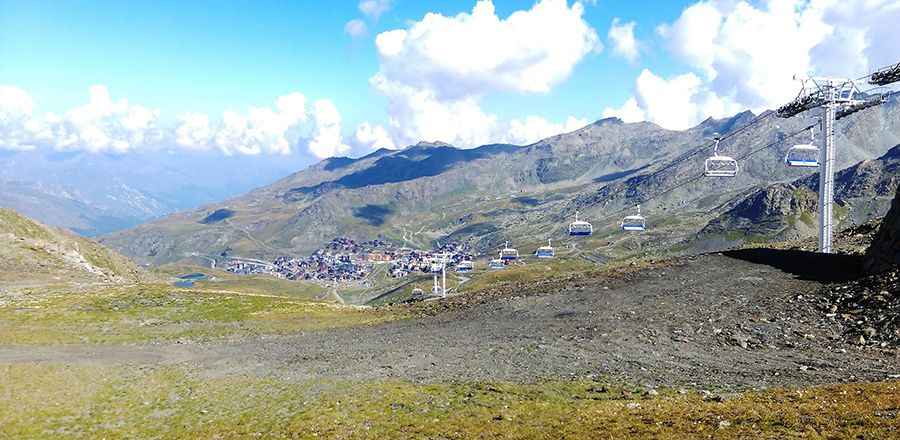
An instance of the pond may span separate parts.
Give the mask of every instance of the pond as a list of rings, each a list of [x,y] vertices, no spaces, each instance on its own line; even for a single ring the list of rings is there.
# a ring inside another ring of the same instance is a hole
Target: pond
[[[177,276],[177,280],[173,283],[175,287],[188,288],[193,287],[195,282],[209,279],[208,275],[201,273],[190,273]]]

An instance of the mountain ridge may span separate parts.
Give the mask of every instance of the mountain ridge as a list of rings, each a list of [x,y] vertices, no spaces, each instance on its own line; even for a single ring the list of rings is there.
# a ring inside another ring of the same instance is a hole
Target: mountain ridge
[[[792,140],[785,137],[811,121],[810,116],[779,121],[769,111],[758,116],[746,111],[727,118],[709,119],[685,131],[671,131],[647,122],[626,123],[610,118],[524,146],[498,144],[463,150],[442,144],[418,144],[402,150],[377,151],[357,159],[329,159],[270,184],[224,202],[176,214],[127,231],[101,237],[101,241],[144,263],[160,264],[188,257],[195,251],[213,257],[225,254],[259,257],[308,252],[336,236],[352,236],[360,239],[385,238],[413,246],[428,246],[437,240],[456,239],[470,242],[477,249],[486,251],[509,239],[529,245],[550,239],[565,240],[564,226],[579,210],[584,218],[596,220],[597,236],[583,242],[584,251],[616,254],[621,237],[613,236],[618,219],[611,215],[643,201],[650,220],[667,225],[632,241],[656,241],[666,246],[697,232],[732,200],[765,183],[792,182],[806,173],[782,166],[781,158]],[[885,153],[883,145],[900,143],[900,108],[893,99],[880,108],[863,111],[838,123],[839,168]],[[722,144],[724,153],[736,155],[772,144],[744,162],[739,177],[725,181],[701,180],[677,187],[700,172],[713,133],[728,134],[753,121],[759,121]],[[230,209],[234,215],[210,226],[199,222],[218,209]],[[881,128],[873,136],[872,127]]]

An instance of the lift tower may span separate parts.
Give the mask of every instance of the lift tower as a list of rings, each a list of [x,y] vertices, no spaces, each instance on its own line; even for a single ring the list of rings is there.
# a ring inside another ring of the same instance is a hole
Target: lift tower
[[[794,101],[779,108],[776,113],[779,117],[788,118],[810,109],[819,107],[823,108],[822,127],[825,146],[820,150],[819,167],[819,251],[823,253],[832,253],[835,150],[834,139],[834,125],[838,111],[844,116],[853,112],[849,110],[863,106],[866,102],[853,80],[840,78],[814,77],[816,78],[799,78],[802,84],[801,92]]]

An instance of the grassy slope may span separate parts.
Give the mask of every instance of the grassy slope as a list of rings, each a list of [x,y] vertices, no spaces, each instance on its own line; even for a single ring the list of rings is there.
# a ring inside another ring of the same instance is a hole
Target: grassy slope
[[[214,338],[263,334],[277,334],[358,325],[367,325],[401,317],[395,313],[377,310],[366,310],[249,292],[219,291],[208,289],[179,289],[164,285],[137,285],[92,289],[76,292],[64,289],[54,290],[46,288],[25,290],[14,297],[0,297],[0,345],[100,343],[104,344],[167,341],[182,339],[204,340]]]
[[[551,382],[532,384],[489,383],[416,385],[403,382],[355,383],[301,383],[249,377],[206,378],[174,366],[136,369],[90,365],[17,364],[0,366],[0,437],[17,438],[343,438],[348,439],[437,438],[461,439],[476,438],[717,438],[897,438],[900,428],[897,417],[900,398],[897,382],[821,386],[800,390],[780,389],[742,394],[722,401],[706,400],[698,394],[662,391],[659,396],[647,397],[641,390],[591,381]]]
[[[129,260],[97,243],[60,229],[48,227],[36,222],[9,209],[0,208],[0,282],[12,284],[24,278],[35,281],[58,280],[106,281],[113,280],[134,282],[146,279],[148,275]],[[81,265],[81,261],[99,270],[103,275],[90,272]]]
[[[169,264],[153,270],[162,276],[171,278],[190,273],[203,273],[211,278],[208,280],[196,282],[193,290],[212,291],[238,291],[242,293],[281,296],[295,299],[310,300],[329,299],[325,296],[328,290],[321,286],[310,282],[285,280],[265,275],[239,275],[222,270],[198,266]]]

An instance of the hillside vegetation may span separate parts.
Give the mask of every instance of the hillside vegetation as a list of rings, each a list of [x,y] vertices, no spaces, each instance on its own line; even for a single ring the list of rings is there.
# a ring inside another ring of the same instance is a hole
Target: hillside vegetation
[[[128,259],[88,239],[83,238],[64,230],[46,226],[21,215],[10,209],[0,208],[0,285],[8,286],[49,283],[90,282],[115,283],[131,283],[149,280],[151,276]]]

